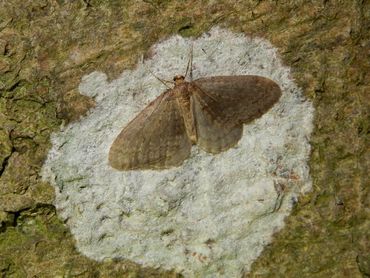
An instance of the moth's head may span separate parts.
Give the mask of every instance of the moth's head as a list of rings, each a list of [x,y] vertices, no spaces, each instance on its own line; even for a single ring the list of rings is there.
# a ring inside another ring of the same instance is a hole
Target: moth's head
[[[185,79],[185,77],[181,75],[177,75],[172,79],[174,80],[176,85],[183,83]]]

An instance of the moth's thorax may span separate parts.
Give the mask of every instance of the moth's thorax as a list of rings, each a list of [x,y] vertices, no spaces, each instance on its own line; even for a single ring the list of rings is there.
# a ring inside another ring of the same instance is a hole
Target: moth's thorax
[[[181,83],[176,85],[175,86],[172,90],[176,98],[179,105],[185,107],[190,107],[190,100],[191,90],[191,86],[189,82],[184,81],[184,82]]]

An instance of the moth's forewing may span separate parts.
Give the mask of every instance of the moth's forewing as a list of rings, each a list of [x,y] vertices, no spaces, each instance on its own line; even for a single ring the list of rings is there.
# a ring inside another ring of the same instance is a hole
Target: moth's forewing
[[[208,109],[217,115],[218,121],[226,125],[232,125],[238,123],[247,123],[261,116],[271,108],[279,99],[281,95],[280,87],[273,81],[267,78],[259,76],[248,75],[244,76],[220,76],[200,78],[191,83],[200,89],[199,93],[196,93],[196,97],[199,101],[207,104]]]
[[[124,128],[115,140],[110,149],[109,156],[109,162],[112,167],[119,170],[127,170],[162,169],[181,165],[186,158],[190,155],[191,145],[190,141],[187,136],[184,124],[176,100],[168,90],[150,104]]]
[[[191,83],[193,85],[192,94],[194,113],[197,125],[196,129],[198,138],[197,144],[203,149],[208,152],[215,153],[226,150],[235,145],[240,139],[242,135],[242,125],[260,117],[272,107],[277,102],[281,95],[280,87],[273,80],[258,76],[217,76],[198,79]]]

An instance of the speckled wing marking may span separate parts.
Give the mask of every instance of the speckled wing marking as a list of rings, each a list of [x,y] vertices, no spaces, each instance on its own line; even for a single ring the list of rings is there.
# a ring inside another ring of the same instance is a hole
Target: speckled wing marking
[[[152,169],[163,169],[181,165],[186,158],[190,155],[191,143],[186,133],[184,122],[174,95],[170,89],[152,102],[131,121],[120,133],[110,148],[109,157],[109,162],[112,167],[119,170]]]
[[[196,80],[191,83],[193,86],[192,93],[194,112],[197,125],[196,128],[198,138],[197,142],[198,146],[208,152],[217,153],[228,149],[233,146],[241,139],[243,124],[248,123],[260,117],[272,107],[279,99],[281,95],[281,91],[278,85],[270,79],[259,76],[247,75],[249,76],[220,76],[201,78]]]

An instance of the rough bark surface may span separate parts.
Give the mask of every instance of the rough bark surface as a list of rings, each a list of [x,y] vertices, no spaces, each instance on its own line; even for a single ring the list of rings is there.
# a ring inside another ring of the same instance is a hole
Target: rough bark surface
[[[292,215],[286,219],[286,228],[277,234],[274,241],[254,264],[250,277],[359,277],[370,274],[369,239],[370,223],[368,218],[370,201],[368,185],[369,155],[369,46],[370,37],[369,1],[212,1],[108,1],[13,1],[0,1],[0,272],[3,277],[53,277],[57,276],[102,277],[177,277],[177,273],[165,272],[159,269],[143,269],[133,263],[110,261],[99,263],[89,260],[76,252],[72,238],[55,213],[53,205],[53,189],[39,178],[39,171],[50,146],[49,136],[63,122],[76,121],[94,105],[94,101],[78,94],[77,87],[81,76],[99,68],[113,77],[134,65],[139,57],[155,42],[173,34],[197,36],[217,24],[235,31],[266,38],[279,48],[285,63],[291,67],[298,84],[314,103],[316,110],[315,130],[312,139],[311,171],[314,184],[313,192],[300,199]]]

